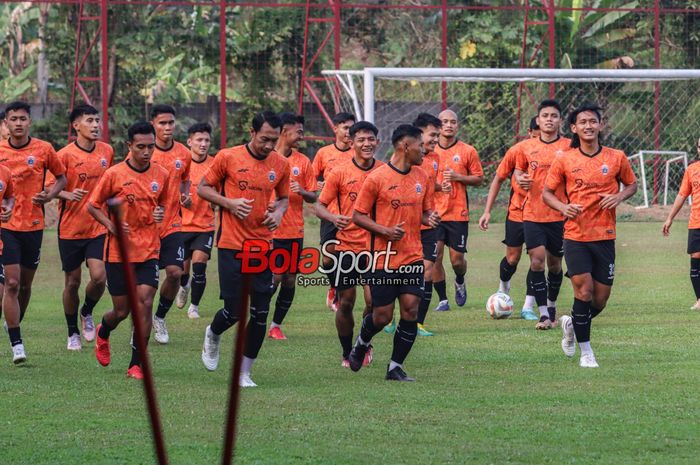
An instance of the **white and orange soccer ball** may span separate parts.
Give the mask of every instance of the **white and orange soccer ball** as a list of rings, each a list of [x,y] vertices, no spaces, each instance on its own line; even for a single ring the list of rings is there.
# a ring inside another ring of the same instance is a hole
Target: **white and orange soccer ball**
[[[486,310],[493,319],[505,319],[510,317],[513,313],[513,308],[514,304],[510,296],[502,292],[497,292],[489,297],[486,303]]]

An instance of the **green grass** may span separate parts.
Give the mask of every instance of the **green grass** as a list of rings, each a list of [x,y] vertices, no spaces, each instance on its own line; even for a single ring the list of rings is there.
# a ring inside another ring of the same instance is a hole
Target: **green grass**
[[[616,281],[609,307],[594,323],[592,335],[600,370],[583,370],[560,352],[561,331],[535,332],[533,323],[516,319],[497,321],[489,319],[482,305],[497,283],[497,267],[502,255],[502,225],[494,225],[488,234],[471,228],[468,281],[468,306],[446,313],[429,313],[427,324],[436,337],[419,338],[405,366],[419,381],[410,385],[383,381],[385,366],[391,351],[391,338],[382,333],[375,338],[376,364],[356,374],[340,368],[339,348],[331,313],[325,309],[324,288],[300,289],[285,326],[288,342],[266,340],[252,375],[260,387],[243,392],[236,463],[255,464],[652,464],[696,464],[700,455],[700,413],[697,312],[688,310],[694,299],[688,278],[684,225],[676,224],[672,238],[661,238],[659,223],[627,223],[620,225]],[[7,341],[0,348],[0,464],[155,464],[141,383],[124,378],[129,356],[129,324],[124,324],[112,335],[113,363],[105,369],[96,364],[91,345],[79,353],[68,353],[60,296],[62,282],[54,233],[47,235],[32,303],[22,330],[30,361],[22,367],[12,367]],[[218,305],[216,267],[211,265],[210,284],[201,307],[203,319],[188,321],[182,310],[174,309],[168,319],[172,342],[167,346],[150,345],[169,456],[172,464],[210,464],[219,462],[230,370],[233,331],[225,337],[219,371],[207,373],[199,360],[203,331]],[[526,259],[515,276],[512,294],[517,305],[522,303]],[[572,300],[570,285],[565,281],[560,301],[567,308]],[[99,317],[110,304],[106,296],[95,311]]]

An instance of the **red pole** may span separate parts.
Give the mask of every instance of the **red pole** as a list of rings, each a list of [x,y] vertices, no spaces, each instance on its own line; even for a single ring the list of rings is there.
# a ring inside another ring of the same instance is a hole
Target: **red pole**
[[[341,5],[342,0],[331,0],[333,7],[334,21],[333,25],[334,29],[334,61],[335,69],[340,69],[341,63],[340,49],[341,29],[340,17],[341,13]]]
[[[306,74],[308,46],[309,36],[310,10],[310,0],[307,0],[306,4],[305,13],[304,35],[302,55],[302,63],[300,80],[298,108],[298,113],[302,115],[303,109],[304,96],[306,81]]]
[[[660,111],[660,81],[654,82],[654,150],[660,150],[660,128],[661,124]],[[654,61],[656,70],[660,68],[660,0],[655,0],[654,7]],[[653,189],[652,204],[656,203],[659,190],[658,180],[659,176],[659,168],[660,158],[657,154],[654,159],[653,178]]]
[[[447,52],[448,42],[448,15],[447,0],[442,0],[441,8],[442,12],[441,25],[441,49],[442,54],[441,59],[441,64],[443,68],[448,68],[448,56]],[[444,111],[447,107],[447,82],[443,81],[441,84],[441,106]]]
[[[227,101],[226,97],[227,77],[226,28],[226,0],[220,0],[219,4],[220,8],[220,16],[219,20],[220,30],[219,38],[220,46],[219,58],[220,62],[220,90],[219,113],[219,122],[221,131],[220,136],[220,147],[225,148],[227,144]]]
[[[549,37],[549,68],[553,70],[556,66],[555,39],[555,13],[554,0],[549,0],[547,6]],[[549,98],[555,98],[555,85],[552,81],[549,86]]]
[[[107,143],[110,141],[109,126],[109,64],[108,41],[108,0],[101,0],[100,30],[101,40],[101,92],[102,98],[101,109],[103,126],[102,131],[102,140]]]

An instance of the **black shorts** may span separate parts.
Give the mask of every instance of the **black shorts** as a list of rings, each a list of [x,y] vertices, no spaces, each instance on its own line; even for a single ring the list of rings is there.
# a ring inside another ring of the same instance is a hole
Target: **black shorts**
[[[466,245],[468,237],[468,222],[456,221],[444,221],[436,228],[437,234],[437,240],[445,243],[450,248],[461,253],[465,253],[467,249]]]
[[[161,237],[159,263],[159,268],[162,269],[174,265],[184,269],[185,248],[184,247],[182,232],[174,232],[162,238]]]
[[[422,263],[418,262],[411,265],[416,271],[401,273],[396,272],[392,273],[382,270],[378,270],[372,274],[369,282],[373,307],[382,307],[392,304],[401,294],[412,294],[422,298],[424,291],[424,273],[422,270]]]
[[[78,268],[89,259],[104,260],[104,248],[106,235],[102,235],[89,239],[58,239],[59,251],[62,264],[62,271],[69,272]]]
[[[538,222],[524,221],[523,226],[526,246],[529,251],[537,247],[544,246],[548,252],[557,257],[561,257],[564,255],[563,244],[563,238],[564,222],[552,222],[542,223]]]
[[[3,256],[2,254],[3,265],[14,265],[18,264],[23,267],[35,270],[37,269],[40,261],[40,254],[43,237],[43,230],[24,232],[14,231],[3,229],[1,232],[3,244]]]
[[[525,238],[524,231],[523,222],[518,222],[506,219],[505,226],[505,237],[502,243],[508,247],[521,247],[525,242]]]
[[[184,250],[184,259],[187,260],[191,259],[193,252],[197,250],[206,253],[208,257],[211,257],[211,253],[214,239],[214,231],[210,231],[208,232],[186,232],[180,233],[182,238]]]
[[[133,267],[137,286],[140,285],[147,285],[157,289],[159,282],[159,271],[158,262],[155,258],[144,262],[137,263],[133,263]],[[124,275],[122,263],[112,263],[106,262],[107,287],[111,296],[120,296],[127,295],[127,284]]]
[[[350,289],[364,284],[364,278],[367,274],[369,264],[365,255],[360,256],[360,262],[357,267],[353,265],[354,259],[352,255],[344,254],[340,251],[336,251],[336,258],[333,262],[333,268],[327,275],[330,282],[330,286],[335,288],[339,291]],[[342,253],[342,258],[339,257]]]
[[[331,240],[335,239],[338,230],[334,223],[325,220],[321,220],[320,227],[320,244],[322,245]]]
[[[293,239],[273,239],[272,250],[280,249],[288,252],[288,254],[292,255],[293,244],[297,245],[296,255],[301,259],[301,255],[303,247],[303,238],[295,238]],[[276,255],[274,260],[277,267],[283,267],[287,268],[293,265],[290,263],[285,264],[282,256]]]
[[[437,258],[437,229],[429,229],[421,230],[421,240],[423,255],[423,259],[434,263]]]
[[[568,239],[564,241],[564,256],[567,267],[567,276],[573,276],[581,274],[590,273],[595,281],[599,282],[606,285],[612,286],[614,278],[615,268],[615,240],[609,240],[587,242],[573,241]]]
[[[273,277],[271,270],[269,266],[265,267],[262,271],[244,275],[242,271],[242,260],[235,256],[241,252],[236,250],[218,248],[218,265],[220,289],[220,299],[231,299],[240,300],[242,292],[243,282],[244,276],[250,276],[250,289],[251,293],[265,294],[271,297],[274,290]],[[260,264],[259,261],[251,260],[251,265],[255,266]]]
[[[687,253],[692,254],[700,251],[700,229],[688,229],[688,236]]]

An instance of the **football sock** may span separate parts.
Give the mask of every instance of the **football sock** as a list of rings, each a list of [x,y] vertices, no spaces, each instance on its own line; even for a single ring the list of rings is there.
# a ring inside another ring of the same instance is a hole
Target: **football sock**
[[[553,273],[550,271],[547,276],[547,298],[552,301],[556,301],[558,297],[562,283],[563,279],[563,272],[561,271],[558,273]]]
[[[84,301],[80,310],[81,315],[84,317],[92,314],[93,310],[97,303],[97,301],[92,299],[86,295]]]
[[[132,336],[131,340],[132,354],[131,359],[129,364],[129,368],[133,367],[133,366],[141,364],[140,355],[138,350],[134,341],[135,335],[135,331],[132,330]],[[148,345],[149,337],[146,337],[145,343],[146,347]]]
[[[98,332],[98,336],[102,339],[107,339],[109,338],[111,333],[115,328],[108,324],[104,317],[103,317],[100,328]]]
[[[455,282],[459,285],[465,284],[464,283],[465,274],[464,273],[460,274],[459,273],[455,273]]]
[[[64,313],[68,329],[68,335],[69,337],[74,334],[80,334],[77,323],[78,315],[77,313],[71,315],[65,314]]]
[[[244,356],[253,359],[257,358],[259,352],[265,339],[266,333],[267,320],[269,311],[271,295],[266,293],[253,292],[251,296],[250,317],[247,327],[247,331],[245,345]]]
[[[281,325],[292,304],[294,298],[295,292],[296,287],[289,287],[281,286],[277,297],[275,307],[275,311],[273,317],[273,324]]]
[[[528,280],[534,296],[538,307],[546,307],[547,299],[547,285],[544,271],[536,271],[530,270],[528,273]]]
[[[198,306],[200,302],[206,287],[206,273],[207,263],[195,263],[192,265],[193,273],[192,280],[190,284],[191,288],[191,304]]]
[[[224,307],[217,312],[214,317],[210,326],[210,330],[216,335],[219,335],[234,325],[239,321],[240,312],[239,307],[240,304],[236,302],[236,299],[228,298],[224,300]]]
[[[549,314],[549,318],[553,323],[556,319],[556,301],[553,301],[549,299],[547,299],[547,306]]]
[[[500,263],[500,280],[504,282],[509,282],[517,269],[517,265],[510,265],[507,260],[504,256]]]
[[[592,304],[590,307],[591,317],[591,319],[596,317],[596,316],[602,312],[602,309],[595,308]]]
[[[21,344],[22,344],[21,332],[20,327],[12,328],[8,328],[8,333],[11,345],[11,346],[15,346]]]
[[[579,342],[579,346],[581,351],[581,355],[588,354],[592,354],[593,352],[589,341],[585,342]]]
[[[550,319],[550,317],[548,309],[546,305],[544,306],[540,306],[538,307],[540,316],[540,321],[544,321],[544,319]]]
[[[373,315],[374,314],[370,313],[363,319],[360,334],[360,343],[364,345],[369,345],[373,336],[377,334],[382,328],[377,329],[373,321]]]
[[[442,301],[447,300],[446,285],[445,281],[443,280],[441,281],[434,281],[433,286],[439,297],[440,301]]]
[[[423,324],[427,315],[428,310],[432,299],[432,295],[433,281],[424,281],[424,292],[419,305],[418,314],[418,323]]]
[[[173,300],[166,299],[161,294],[159,301],[158,308],[156,312],[155,316],[159,318],[164,319],[172,306]]]
[[[524,305],[523,303],[523,308],[532,308],[535,304],[535,298],[533,294],[529,293],[528,293],[525,298]]]
[[[343,359],[347,359],[347,358],[349,354],[352,349],[352,334],[348,336],[338,336],[342,349],[342,355]]]
[[[398,363],[397,363],[392,360],[389,364],[388,371],[390,371],[397,367],[402,367],[402,365]]]
[[[393,348],[391,360],[399,365],[403,364],[415,341],[417,334],[417,322],[401,319],[394,335]]]
[[[574,299],[572,311],[574,333],[579,344],[591,341],[590,340],[591,314],[590,308],[591,306],[591,302],[586,302],[578,299]]]
[[[691,258],[690,273],[690,277],[693,288],[697,299],[700,299],[700,258]]]
[[[250,358],[246,356],[244,356],[243,358],[242,356],[241,367],[241,373],[246,373],[250,374],[250,372],[255,361],[255,358]]]
[[[181,276],[180,282],[180,286],[183,288],[188,288],[190,276],[189,273],[183,273]],[[193,267],[194,269],[194,265],[193,263]]]

